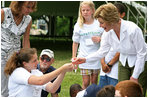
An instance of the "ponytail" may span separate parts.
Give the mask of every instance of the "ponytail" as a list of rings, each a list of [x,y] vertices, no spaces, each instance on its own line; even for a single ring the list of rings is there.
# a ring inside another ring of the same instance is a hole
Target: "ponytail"
[[[11,57],[7,62],[5,67],[4,72],[6,75],[6,76],[11,75],[11,74],[16,68],[21,67],[24,65],[20,64],[19,59],[18,57],[19,53],[15,52],[14,53]]]
[[[11,75],[14,70],[19,67],[24,67],[23,62],[29,62],[34,54],[37,53],[36,49],[34,48],[23,48],[18,52],[14,52],[14,53],[11,57],[7,62],[5,67],[4,72],[6,75],[6,76]]]

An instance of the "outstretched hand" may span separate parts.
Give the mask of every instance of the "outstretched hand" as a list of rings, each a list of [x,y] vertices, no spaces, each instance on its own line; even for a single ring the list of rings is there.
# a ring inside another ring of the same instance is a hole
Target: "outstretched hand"
[[[76,65],[81,64],[86,62],[86,59],[84,58],[77,58],[71,62],[73,63],[71,64]]]
[[[67,63],[62,66],[65,67],[65,72],[69,72],[73,70],[74,68],[74,67],[72,63]]]

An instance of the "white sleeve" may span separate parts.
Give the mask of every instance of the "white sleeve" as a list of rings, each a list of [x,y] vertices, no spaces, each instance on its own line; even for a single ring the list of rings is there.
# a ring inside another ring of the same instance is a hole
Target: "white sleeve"
[[[14,81],[19,84],[23,84],[28,85],[28,80],[31,75],[32,74],[25,69],[23,68],[18,68],[15,70],[14,71],[11,76],[12,76],[13,80]]]
[[[92,62],[98,60],[99,60],[104,57],[106,56],[109,51],[111,47],[111,45],[109,43],[109,33],[111,32],[104,32],[101,38],[101,45],[98,51],[91,54],[86,57],[86,62]]]
[[[136,49],[137,53],[137,59],[135,63],[135,66],[132,76],[133,77],[137,79],[141,73],[142,73],[144,69],[145,61],[147,54],[147,46],[144,40],[141,29],[139,28],[135,29],[136,34],[135,32],[133,35],[134,37],[133,38],[133,43]]]
[[[74,43],[75,42],[79,43],[80,39],[79,28],[80,30],[78,23],[76,23],[74,27],[72,39]]]

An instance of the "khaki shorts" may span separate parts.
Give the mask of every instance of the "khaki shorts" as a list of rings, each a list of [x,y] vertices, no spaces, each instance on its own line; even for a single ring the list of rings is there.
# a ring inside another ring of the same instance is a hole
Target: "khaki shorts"
[[[100,71],[100,69],[80,69],[80,73],[81,75],[85,75],[98,74]]]

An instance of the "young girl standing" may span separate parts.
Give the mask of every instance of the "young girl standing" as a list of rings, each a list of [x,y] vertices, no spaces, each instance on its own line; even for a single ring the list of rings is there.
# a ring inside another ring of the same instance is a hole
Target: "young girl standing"
[[[104,30],[98,26],[101,24],[96,20],[95,20],[93,16],[95,11],[95,6],[93,2],[91,1],[85,1],[80,4],[80,7],[78,20],[74,27],[73,36],[72,56],[73,59],[77,58],[76,57],[85,57],[92,53],[96,52],[100,46],[100,44],[101,36]],[[81,74],[83,79],[82,84],[83,89],[87,88],[87,86],[91,83],[89,82],[97,84],[98,79],[98,75],[100,68],[100,62],[101,61],[97,60],[95,62],[80,64],[79,67],[81,70]],[[77,49],[78,51],[78,56],[77,55]],[[78,48],[78,44],[79,46],[79,51]]]

